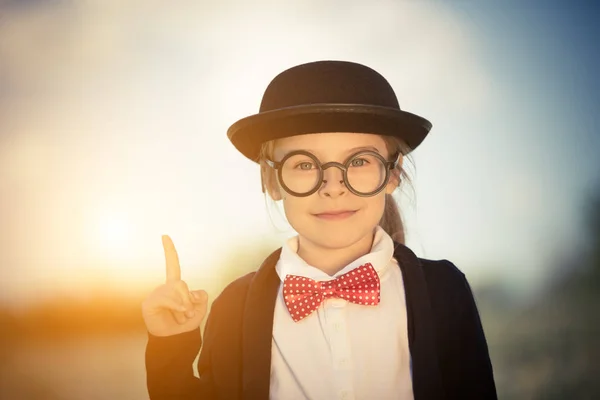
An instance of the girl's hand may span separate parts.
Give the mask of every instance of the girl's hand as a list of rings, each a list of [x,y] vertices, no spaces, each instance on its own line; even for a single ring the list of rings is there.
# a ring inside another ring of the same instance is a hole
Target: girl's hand
[[[194,330],[199,327],[207,312],[208,294],[203,290],[189,291],[187,284],[181,280],[180,268],[178,256],[172,241],[167,235],[162,237],[166,263],[166,283],[156,287],[142,303],[142,314],[148,332],[156,336],[169,336]]]

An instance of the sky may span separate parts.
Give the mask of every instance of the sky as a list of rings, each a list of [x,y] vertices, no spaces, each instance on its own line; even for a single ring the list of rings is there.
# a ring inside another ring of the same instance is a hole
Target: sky
[[[600,36],[600,10],[591,3],[520,2],[308,1],[295,2],[255,1],[192,2],[102,1],[24,1],[0,1],[0,261],[2,302],[31,302],[61,293],[86,293],[93,288],[128,291],[160,284],[165,274],[160,235],[170,234],[179,252],[183,276],[192,286],[219,285],[225,263],[258,260],[294,233],[260,191],[259,167],[240,155],[226,138],[226,130],[235,120],[257,112],[264,89],[276,74],[296,64],[323,59],[349,60],[366,64],[384,75],[394,88],[403,109],[426,117],[434,127],[422,145],[412,155],[414,192],[407,188],[397,195],[407,226],[407,245],[421,258],[452,260],[474,285],[500,280],[521,293],[535,291],[561,266],[562,257],[573,257],[583,240],[584,208],[591,193],[600,191],[599,79],[600,53],[594,39]]]

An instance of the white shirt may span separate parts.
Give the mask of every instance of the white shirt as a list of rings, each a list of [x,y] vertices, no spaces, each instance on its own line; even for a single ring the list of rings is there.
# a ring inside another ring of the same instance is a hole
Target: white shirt
[[[327,399],[402,399],[413,400],[404,287],[401,271],[393,255],[393,240],[379,225],[376,230],[371,252],[357,259],[332,276],[308,264],[297,255],[298,236],[291,238],[284,244],[276,269],[281,281],[275,306],[274,317],[270,387],[270,399],[285,400],[308,399],[314,400]],[[316,311],[297,323],[292,319],[285,304],[282,292],[283,282],[287,274],[299,275],[319,281],[331,280],[367,262],[371,262],[379,276],[381,287],[381,302],[376,306],[358,305],[339,298],[327,298]]]

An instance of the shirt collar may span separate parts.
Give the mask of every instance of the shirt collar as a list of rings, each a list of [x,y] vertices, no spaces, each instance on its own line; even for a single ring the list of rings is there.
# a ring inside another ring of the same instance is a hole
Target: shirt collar
[[[324,281],[331,280],[356,268],[368,262],[372,264],[381,279],[390,265],[390,263],[393,259],[394,244],[392,238],[379,226],[376,227],[372,248],[370,252],[358,258],[349,264],[332,276],[307,263],[297,254],[298,246],[298,236],[291,237],[284,243],[279,260],[276,266],[276,270],[282,282],[287,275],[297,275],[320,281]]]

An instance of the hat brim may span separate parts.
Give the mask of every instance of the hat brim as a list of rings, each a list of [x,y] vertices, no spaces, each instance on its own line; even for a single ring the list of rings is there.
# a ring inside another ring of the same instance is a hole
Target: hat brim
[[[241,119],[230,126],[227,132],[227,136],[235,147],[245,156],[254,162],[258,162],[259,154],[262,143],[272,140],[298,135],[315,133],[336,132],[369,133],[397,137],[403,139],[412,151],[421,144],[433,126],[428,120],[414,114],[393,108],[366,105],[340,104],[314,104],[312,105],[291,107],[260,113]]]

